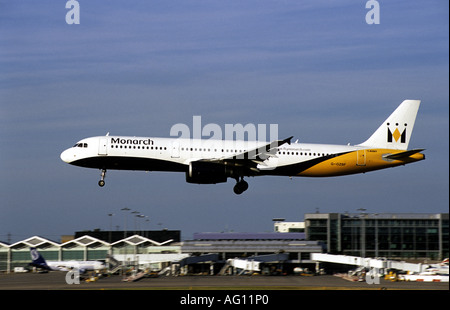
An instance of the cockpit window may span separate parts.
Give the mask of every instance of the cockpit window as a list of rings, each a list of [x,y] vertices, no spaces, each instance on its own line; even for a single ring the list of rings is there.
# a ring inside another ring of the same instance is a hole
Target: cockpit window
[[[88,144],[86,143],[78,143],[73,146],[74,147],[87,148],[88,146]]]

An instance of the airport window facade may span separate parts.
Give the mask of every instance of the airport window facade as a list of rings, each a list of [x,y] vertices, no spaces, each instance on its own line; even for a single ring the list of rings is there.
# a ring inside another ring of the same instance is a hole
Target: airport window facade
[[[169,252],[169,251],[177,253],[181,251],[179,246],[162,246],[162,243],[170,243],[173,239],[165,240],[161,243],[145,237],[137,235],[132,235],[128,237],[112,243],[107,242],[88,235],[84,235],[74,239],[63,243],[59,243],[37,236],[32,237],[15,243],[10,245],[5,243],[0,242],[0,272],[11,272],[16,267],[27,267],[31,261],[30,248],[37,248],[46,261],[77,261],[98,260],[105,261],[109,255],[116,254],[133,254]],[[152,231],[157,238],[164,238],[164,236],[179,236],[179,231]],[[102,235],[103,232],[91,232]],[[124,232],[116,232],[122,236]]]
[[[410,259],[421,259],[425,258],[438,260],[449,256],[448,235],[448,213],[442,214],[345,214],[332,213],[328,214],[305,214],[307,240],[318,240],[326,242],[328,253],[368,257],[380,257]]]

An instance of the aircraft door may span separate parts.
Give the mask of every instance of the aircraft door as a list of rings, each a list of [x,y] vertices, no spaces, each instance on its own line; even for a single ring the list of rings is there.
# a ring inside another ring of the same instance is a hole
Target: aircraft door
[[[99,141],[98,155],[107,155],[107,138],[100,138]]]
[[[357,158],[356,165],[359,166],[365,166],[366,164],[366,150],[358,150],[357,153]]]
[[[180,156],[180,145],[179,141],[175,140],[177,141],[173,141],[172,145],[171,156],[173,158],[179,158]]]

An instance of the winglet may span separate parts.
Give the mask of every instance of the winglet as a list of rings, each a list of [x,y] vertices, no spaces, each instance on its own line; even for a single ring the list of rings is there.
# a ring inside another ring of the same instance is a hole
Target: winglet
[[[287,143],[288,143],[289,146],[291,143],[291,139],[292,141],[293,136],[290,137],[282,141],[282,144]]]

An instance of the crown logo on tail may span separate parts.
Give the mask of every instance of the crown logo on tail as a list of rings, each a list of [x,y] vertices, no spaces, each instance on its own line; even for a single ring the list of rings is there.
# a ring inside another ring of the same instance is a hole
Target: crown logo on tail
[[[392,143],[394,139],[396,141],[394,142],[399,142],[400,139],[400,143],[406,143],[406,129],[407,123],[404,124],[404,128],[405,127],[401,133],[398,127],[399,125],[397,122],[395,125],[396,127],[393,133],[389,127],[390,123],[387,123],[387,142]]]

